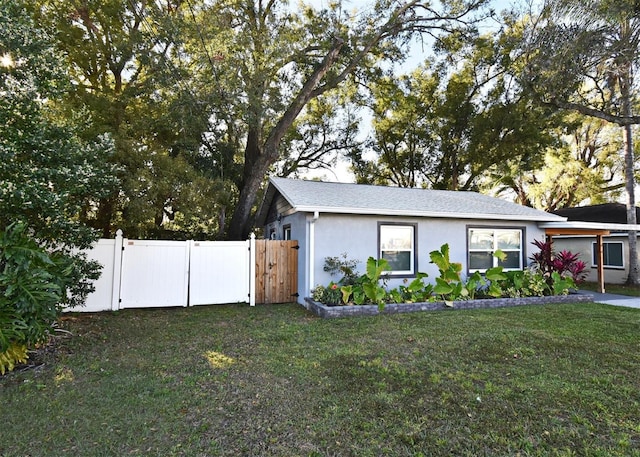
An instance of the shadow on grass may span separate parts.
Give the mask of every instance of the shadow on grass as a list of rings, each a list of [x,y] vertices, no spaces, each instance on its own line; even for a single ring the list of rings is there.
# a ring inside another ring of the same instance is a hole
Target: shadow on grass
[[[297,305],[247,307],[235,305],[178,309],[128,310],[112,313],[67,316],[62,324],[74,337],[59,341],[57,356],[40,369],[1,377],[0,455],[44,455],[286,456],[549,455],[640,456],[640,379],[639,310],[589,304],[569,304],[437,313],[422,313],[335,320],[321,320]]]

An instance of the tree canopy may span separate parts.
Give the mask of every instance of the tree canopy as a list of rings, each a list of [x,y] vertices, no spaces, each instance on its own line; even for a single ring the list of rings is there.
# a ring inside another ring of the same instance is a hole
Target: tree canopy
[[[633,142],[633,125],[640,123],[640,117],[633,114],[638,102],[638,87],[634,77],[640,62],[640,15],[636,0],[613,1],[609,0],[546,0],[539,18],[531,22],[527,39],[522,43],[527,62],[524,68],[522,81],[542,103],[562,109],[575,111],[587,116],[614,123],[624,128],[625,158],[624,174],[627,197],[627,218],[629,224],[636,224],[635,181],[635,158]],[[637,235],[631,230],[629,237],[630,270],[628,282],[634,284],[640,283],[640,270],[637,259]]]
[[[623,126],[635,119],[622,111],[621,74],[623,54],[621,19],[631,26],[627,38],[635,37],[635,16],[613,2],[589,0],[594,13],[586,16],[580,1],[556,0],[546,2],[540,14],[504,14],[488,34],[478,34],[477,22],[491,14],[489,0],[443,1],[429,4],[415,0],[377,0],[352,8],[337,0],[319,8],[304,4],[294,6],[283,0],[177,1],[97,1],[27,0],[32,17],[53,36],[70,83],[48,104],[67,125],[77,125],[77,139],[91,144],[98,138],[113,138],[113,151],[107,158],[121,184],[117,191],[98,193],[81,213],[81,219],[108,237],[121,227],[130,238],[246,238],[268,174],[302,175],[309,170],[334,167],[338,160],[348,156],[358,182],[482,191],[508,190],[521,203],[549,209],[596,199],[603,189],[614,199],[620,173],[619,155],[603,145],[600,127],[566,113],[573,105],[583,103],[582,117],[596,110],[602,120],[611,115]],[[429,51],[422,66],[407,74],[399,74],[396,64],[404,60],[417,39]],[[593,150],[584,134],[599,138]],[[362,138],[371,117],[371,136]]]
[[[5,227],[16,221],[24,222],[30,227],[34,238],[50,246],[65,246],[85,248],[95,239],[95,232],[83,223],[83,218],[93,211],[98,199],[112,191],[118,182],[113,178],[114,167],[107,164],[114,145],[108,136],[93,136],[89,141],[84,138],[90,125],[81,111],[73,115],[61,112],[53,102],[70,90],[60,59],[47,34],[37,27],[18,1],[3,2],[0,17],[0,186],[0,226]]]

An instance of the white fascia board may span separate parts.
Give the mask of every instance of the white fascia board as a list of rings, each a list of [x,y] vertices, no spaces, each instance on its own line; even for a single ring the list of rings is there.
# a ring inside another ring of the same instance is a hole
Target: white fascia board
[[[607,223],[572,221],[567,221],[563,222],[544,222],[540,224],[540,228],[559,229],[567,229],[606,230],[618,232],[640,231],[640,224],[632,225],[627,224]]]
[[[313,212],[340,214],[375,215],[388,216],[421,217],[456,219],[483,219],[509,221],[532,221],[541,223],[545,221],[550,221],[558,222],[567,219],[554,215],[550,215],[545,218],[534,216],[502,214],[466,213],[452,213],[429,211],[417,211],[409,214],[404,210],[382,210],[367,208],[328,207],[308,206],[295,206],[295,211],[315,213]]]

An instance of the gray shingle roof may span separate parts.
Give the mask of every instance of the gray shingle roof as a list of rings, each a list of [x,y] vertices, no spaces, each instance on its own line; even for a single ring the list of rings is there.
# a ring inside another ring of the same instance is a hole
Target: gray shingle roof
[[[271,178],[270,183],[291,205],[296,211],[309,212],[390,215],[475,219],[521,220],[562,222],[565,218],[510,202],[474,192],[414,189],[342,183],[309,181],[281,178]]]

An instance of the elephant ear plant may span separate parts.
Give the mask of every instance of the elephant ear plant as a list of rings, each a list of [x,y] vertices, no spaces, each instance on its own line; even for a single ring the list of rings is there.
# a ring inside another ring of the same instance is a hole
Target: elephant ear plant
[[[430,252],[431,263],[435,264],[439,270],[440,276],[435,279],[436,283],[433,289],[433,293],[439,296],[444,301],[446,306],[453,307],[453,302],[457,300],[470,300],[475,298],[478,291],[487,287],[487,294],[493,297],[498,297],[502,295],[502,291],[499,286],[499,282],[506,279],[502,267],[494,267],[489,269],[485,272],[484,276],[477,271],[473,273],[464,281],[461,276],[462,268],[462,264],[457,262],[451,262],[449,254],[449,244],[443,244],[440,249]],[[504,253],[497,251],[493,255],[500,259],[504,259]]]
[[[366,273],[357,279],[354,284],[342,286],[341,290],[343,303],[347,304],[351,301],[358,305],[368,302],[373,304],[377,304],[380,310],[384,309],[387,294],[386,290],[380,283],[383,272],[390,270],[387,259],[376,259],[369,257],[366,266]]]
[[[435,279],[436,283],[433,289],[434,294],[441,296],[447,306],[452,307],[453,301],[462,296],[462,286],[461,275],[462,265],[459,263],[451,262],[449,255],[449,248],[448,244],[443,244],[439,250],[435,250],[430,252],[431,263],[435,264],[439,270],[440,276]]]

